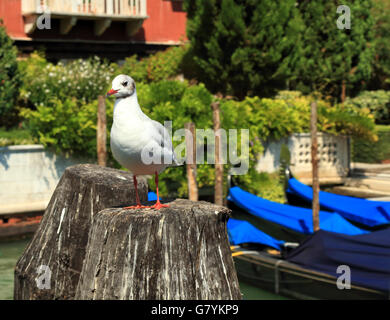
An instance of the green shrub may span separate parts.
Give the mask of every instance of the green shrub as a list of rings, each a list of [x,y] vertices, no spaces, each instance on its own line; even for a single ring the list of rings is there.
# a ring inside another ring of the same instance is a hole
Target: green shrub
[[[380,125],[382,126],[377,126],[377,130],[378,140],[377,142],[368,141],[367,139],[362,139],[358,137],[354,137],[352,141],[352,161],[356,162],[371,163],[381,163],[385,161],[390,161],[390,126]]]
[[[346,103],[357,107],[364,110],[365,109],[370,111],[375,117],[376,123],[381,124],[390,124],[390,91],[379,90],[375,91],[364,91],[360,93],[357,97],[351,99],[347,99]]]
[[[27,119],[26,126],[39,143],[54,150],[55,152],[67,155],[73,155],[87,157],[92,159],[96,159],[96,132],[97,110],[97,100],[87,104],[82,103],[74,98],[70,98],[63,100],[53,98],[47,105],[39,104],[36,110],[24,109],[21,114]],[[106,109],[107,107],[108,136],[112,121],[113,107],[113,102],[107,100]]]
[[[34,144],[35,140],[32,136],[29,130],[25,129],[18,128],[8,129],[4,128],[0,128],[0,147],[2,147],[14,145],[25,145]]]
[[[285,201],[285,197],[284,184],[280,181],[278,173],[274,173],[270,174],[265,172],[260,173],[256,171],[254,167],[251,167],[248,174],[234,177],[234,182],[238,184],[242,188],[247,191],[258,196],[275,202],[284,203]]]
[[[89,103],[97,99],[98,95],[104,95],[107,91],[113,75],[116,69],[115,65],[109,64],[97,57],[92,58],[85,60],[80,59],[72,61],[66,64],[60,63],[55,65],[46,61],[46,59],[37,53],[33,53],[29,58],[20,62],[19,68],[23,75],[23,84],[21,92],[21,97],[28,104],[35,106],[49,106],[54,97],[59,100],[63,101],[67,99],[74,98],[78,100],[80,104],[85,103]]]
[[[191,64],[191,60],[188,55],[188,45],[183,45],[176,47],[172,47],[143,59],[139,60],[136,55],[134,55],[126,59],[125,62],[121,68],[121,73],[130,75],[137,82],[143,82],[148,83],[175,78],[177,75],[190,72],[189,64]]]
[[[16,101],[18,96],[20,83],[20,77],[17,66],[17,50],[12,41],[7,34],[1,20],[0,21],[0,126],[5,126],[10,127],[14,125],[18,119],[17,116]]]
[[[350,104],[332,104],[328,101],[308,96],[304,96],[295,91],[291,93],[284,91],[276,95],[276,100],[282,100],[286,102],[288,106],[294,112],[290,115],[291,119],[291,124],[285,123],[294,131],[289,130],[290,133],[295,132],[308,132],[310,129],[310,117],[311,103],[315,100],[317,104],[318,120],[317,125],[319,131],[337,135],[344,135],[357,136],[372,141],[376,141],[377,137],[375,133],[375,123],[374,118],[367,109],[362,109]],[[275,117],[275,121],[280,122],[282,120]],[[284,111],[280,111],[282,115]]]

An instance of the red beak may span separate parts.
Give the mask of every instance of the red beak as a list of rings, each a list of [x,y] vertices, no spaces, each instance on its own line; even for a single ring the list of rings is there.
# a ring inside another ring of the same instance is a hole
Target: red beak
[[[107,96],[110,96],[118,92],[118,90],[111,89],[112,90],[110,90],[107,92]]]

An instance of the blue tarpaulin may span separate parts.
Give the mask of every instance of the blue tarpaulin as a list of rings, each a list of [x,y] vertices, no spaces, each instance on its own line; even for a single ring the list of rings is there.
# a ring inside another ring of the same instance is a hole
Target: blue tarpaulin
[[[383,224],[386,224],[390,223],[390,203],[382,201],[375,201],[339,195],[326,192],[320,190],[319,199],[321,207],[327,210],[333,211],[338,213],[345,218],[371,227]],[[300,182],[294,178],[289,179],[287,192],[297,196],[307,201],[312,202],[312,188]]]
[[[273,202],[256,196],[243,190],[237,186],[230,188],[229,193],[228,200],[231,201],[241,208],[253,215],[280,225],[293,230],[299,233],[306,234],[313,234],[312,210]],[[368,232],[353,225],[336,213],[320,211],[319,217],[320,221],[320,228],[324,230],[336,232],[350,235],[363,234]]]
[[[278,240],[270,236],[256,228],[248,222],[230,218],[228,221],[227,225],[229,240],[232,245],[238,245],[244,243],[255,243],[271,247],[280,250],[282,245],[284,244],[284,241]]]
[[[157,199],[157,194],[155,192],[149,191],[148,194],[148,201],[156,201]],[[161,197],[159,197],[160,199],[161,201]]]
[[[390,229],[386,229],[367,234],[352,236],[339,234],[321,230],[310,236],[301,243],[300,246],[290,252],[287,256],[286,260],[304,267],[322,272],[338,277],[343,273],[341,272],[337,273],[337,269],[340,265],[349,266],[352,283],[374,289],[389,292],[390,286]]]

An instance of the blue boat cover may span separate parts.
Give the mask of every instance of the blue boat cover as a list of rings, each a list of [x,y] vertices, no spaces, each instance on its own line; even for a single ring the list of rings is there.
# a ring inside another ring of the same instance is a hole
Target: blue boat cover
[[[148,201],[156,201],[157,199],[157,194],[154,192],[150,191],[149,193],[148,191]],[[159,197],[160,199],[161,201],[161,197]]]
[[[338,277],[344,272],[337,273],[338,266],[342,265],[346,265],[350,268],[352,284],[355,284],[382,291],[389,292],[390,286],[390,228],[372,232],[368,234],[352,236],[329,232],[321,230],[304,240],[297,248],[292,250],[286,257],[287,261],[300,265],[303,267],[323,272]]]
[[[247,192],[236,186],[229,189],[229,193],[228,200],[231,201],[241,208],[253,215],[280,225],[293,230],[299,233],[305,234],[309,234],[313,233],[312,213],[311,209],[297,207],[289,205],[277,203],[264,199]],[[336,232],[350,235],[363,234],[368,232],[353,225],[339,215],[335,213],[320,211],[319,217],[320,221],[320,228],[324,230]]]
[[[232,245],[238,245],[244,243],[255,243],[271,247],[280,250],[282,245],[284,244],[284,241],[278,240],[270,236],[256,228],[248,222],[231,218],[228,221],[227,225],[229,240]]]
[[[334,194],[322,191],[320,191],[319,196],[320,205],[325,209],[339,213],[340,215],[349,220],[358,222],[371,227],[383,224],[387,224],[390,223],[390,203],[382,201],[375,201],[351,197]],[[300,182],[294,178],[289,179],[287,192],[298,196],[310,202],[312,201],[312,188]]]

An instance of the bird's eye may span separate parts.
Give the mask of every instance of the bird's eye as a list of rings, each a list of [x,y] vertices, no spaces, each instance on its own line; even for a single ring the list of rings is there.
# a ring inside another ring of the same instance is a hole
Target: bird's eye
[[[127,81],[126,81],[121,84],[125,87],[126,87],[128,83]]]

